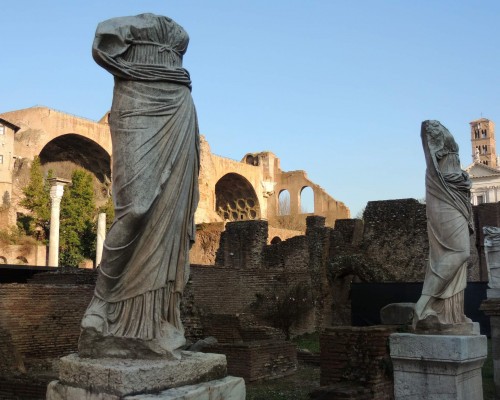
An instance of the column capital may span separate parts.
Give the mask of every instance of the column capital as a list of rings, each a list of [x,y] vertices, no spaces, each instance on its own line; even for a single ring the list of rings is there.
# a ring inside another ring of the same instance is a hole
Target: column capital
[[[50,192],[50,196],[53,200],[62,198],[64,190],[64,186],[70,183],[71,183],[71,181],[66,179],[59,178],[55,177],[57,178],[51,178],[48,180],[51,186]]]

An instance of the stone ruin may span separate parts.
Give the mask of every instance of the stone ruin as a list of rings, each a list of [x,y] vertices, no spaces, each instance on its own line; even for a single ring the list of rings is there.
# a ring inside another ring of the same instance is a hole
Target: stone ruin
[[[293,372],[297,356],[288,343],[282,341],[283,335],[253,307],[257,294],[273,290],[283,284],[283,275],[288,274],[293,282],[303,282],[311,286],[316,303],[292,328],[293,335],[329,328],[325,332],[340,338],[332,326],[351,325],[349,290],[350,282],[366,282],[419,281],[423,280],[425,255],[427,251],[425,227],[425,205],[413,199],[368,202],[363,220],[337,220],[334,228],[326,227],[322,217],[309,217],[306,233],[270,244],[270,231],[266,221],[248,221],[227,223],[222,237],[215,235],[220,241],[220,246],[214,246],[214,262],[210,265],[192,265],[182,311],[188,338],[194,343],[210,335],[218,338],[218,343],[209,350],[226,354],[231,367],[250,380],[274,374],[282,369],[287,373]],[[28,375],[14,366],[10,374],[3,373],[2,389],[12,394],[15,386],[17,390],[35,391],[37,379],[54,375],[51,360],[76,350],[80,319],[93,290],[94,271],[69,272],[62,269],[56,274],[37,273],[27,284],[0,284],[0,329],[11,338],[0,352],[8,352],[11,360],[16,360],[15,351],[20,355]],[[476,232],[481,225],[498,223],[500,216],[500,206],[496,204],[484,204],[474,208]],[[483,280],[486,272],[481,259],[481,239],[474,238],[480,256],[470,262],[469,280]],[[11,385],[6,381],[13,382],[28,382],[31,371],[39,378],[23,385]],[[257,360],[252,365],[242,366],[241,358]],[[407,250],[412,242],[412,252]]]

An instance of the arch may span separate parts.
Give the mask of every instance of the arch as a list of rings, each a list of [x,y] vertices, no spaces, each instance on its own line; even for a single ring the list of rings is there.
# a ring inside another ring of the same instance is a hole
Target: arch
[[[229,221],[253,220],[261,218],[260,205],[256,193],[249,181],[244,177],[235,173],[228,173],[221,178],[215,185],[216,207],[216,211],[224,220]]]
[[[282,239],[280,237],[276,236],[269,242],[273,245],[273,244],[277,244],[282,242]]]
[[[44,146],[39,155],[42,164],[52,162],[67,161],[71,161],[90,171],[102,182],[111,179],[111,158],[108,152],[104,148],[94,141],[84,136],[77,134],[64,134],[53,139]]]
[[[291,213],[290,200],[290,193],[288,190],[284,189],[279,192],[278,201],[278,215],[290,215]]]
[[[16,256],[16,264],[28,264],[28,259],[27,261],[26,257],[22,256],[18,256],[17,258]]]
[[[260,165],[259,161],[259,157],[252,154],[247,154],[244,159],[246,164],[252,165],[254,166],[258,166]]]
[[[3,256],[0,256],[0,264],[7,264],[7,258]]]
[[[305,186],[301,188],[300,197],[300,213],[314,213],[315,196],[314,191],[310,186]]]

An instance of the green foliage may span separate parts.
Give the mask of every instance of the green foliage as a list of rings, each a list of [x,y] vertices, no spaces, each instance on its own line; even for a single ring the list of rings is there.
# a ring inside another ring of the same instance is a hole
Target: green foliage
[[[85,258],[93,258],[95,251],[95,207],[92,175],[84,170],[75,170],[72,175],[72,183],[65,191],[61,203],[60,242],[60,254],[59,259],[60,265],[76,267]]]
[[[59,261],[60,265],[76,267],[86,258],[93,259],[95,255],[96,235],[96,220],[97,212],[105,212],[107,216],[107,227],[109,227],[114,218],[114,210],[111,198],[97,211],[95,204],[95,194],[93,176],[85,170],[79,168],[74,170],[71,177],[72,183],[65,187],[64,193],[61,203],[60,226],[60,242]],[[29,183],[23,190],[25,196],[20,204],[30,211],[30,215],[20,215],[17,220],[17,224],[20,231],[43,240],[49,238],[51,206],[49,179],[53,177],[53,173],[50,169],[45,180],[43,176],[40,160],[37,156],[32,163]]]
[[[282,378],[265,380],[260,380],[247,383],[246,388],[246,400],[308,400],[312,398],[309,394],[319,387],[320,377],[320,368],[316,366],[306,365],[299,364],[297,372]]]
[[[266,319],[276,328],[280,329],[285,335],[287,340],[290,340],[291,329],[293,325],[301,320],[313,307],[312,291],[311,286],[304,282],[299,282],[291,283],[287,274],[283,274],[276,279],[272,289],[262,293],[256,294],[256,299],[252,305],[255,311],[259,312]]]
[[[312,333],[307,333],[296,337],[292,340],[297,346],[299,348],[308,350],[312,353],[320,353],[320,348],[319,333],[317,332]]]
[[[28,185],[23,189],[24,197],[21,201],[20,205],[31,211],[31,220],[27,219],[23,219],[22,227],[25,232],[30,235],[34,235],[36,228],[40,228],[42,233],[41,239],[46,239],[49,237],[51,205],[50,194],[50,185],[48,181],[52,176],[50,170],[46,180],[44,178],[39,157],[35,157],[32,164],[30,172],[30,179]]]

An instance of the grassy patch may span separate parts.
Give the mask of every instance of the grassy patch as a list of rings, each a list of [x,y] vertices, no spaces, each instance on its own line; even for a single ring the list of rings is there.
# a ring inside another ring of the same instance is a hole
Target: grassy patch
[[[296,344],[297,348],[306,349],[313,353],[320,353],[319,332],[313,332],[315,333],[310,333],[295,337],[292,341]]]
[[[299,365],[297,373],[283,378],[253,382],[246,385],[247,396],[246,397],[247,400],[309,400],[309,393],[314,389],[319,387],[319,382],[320,370],[318,366]]]

